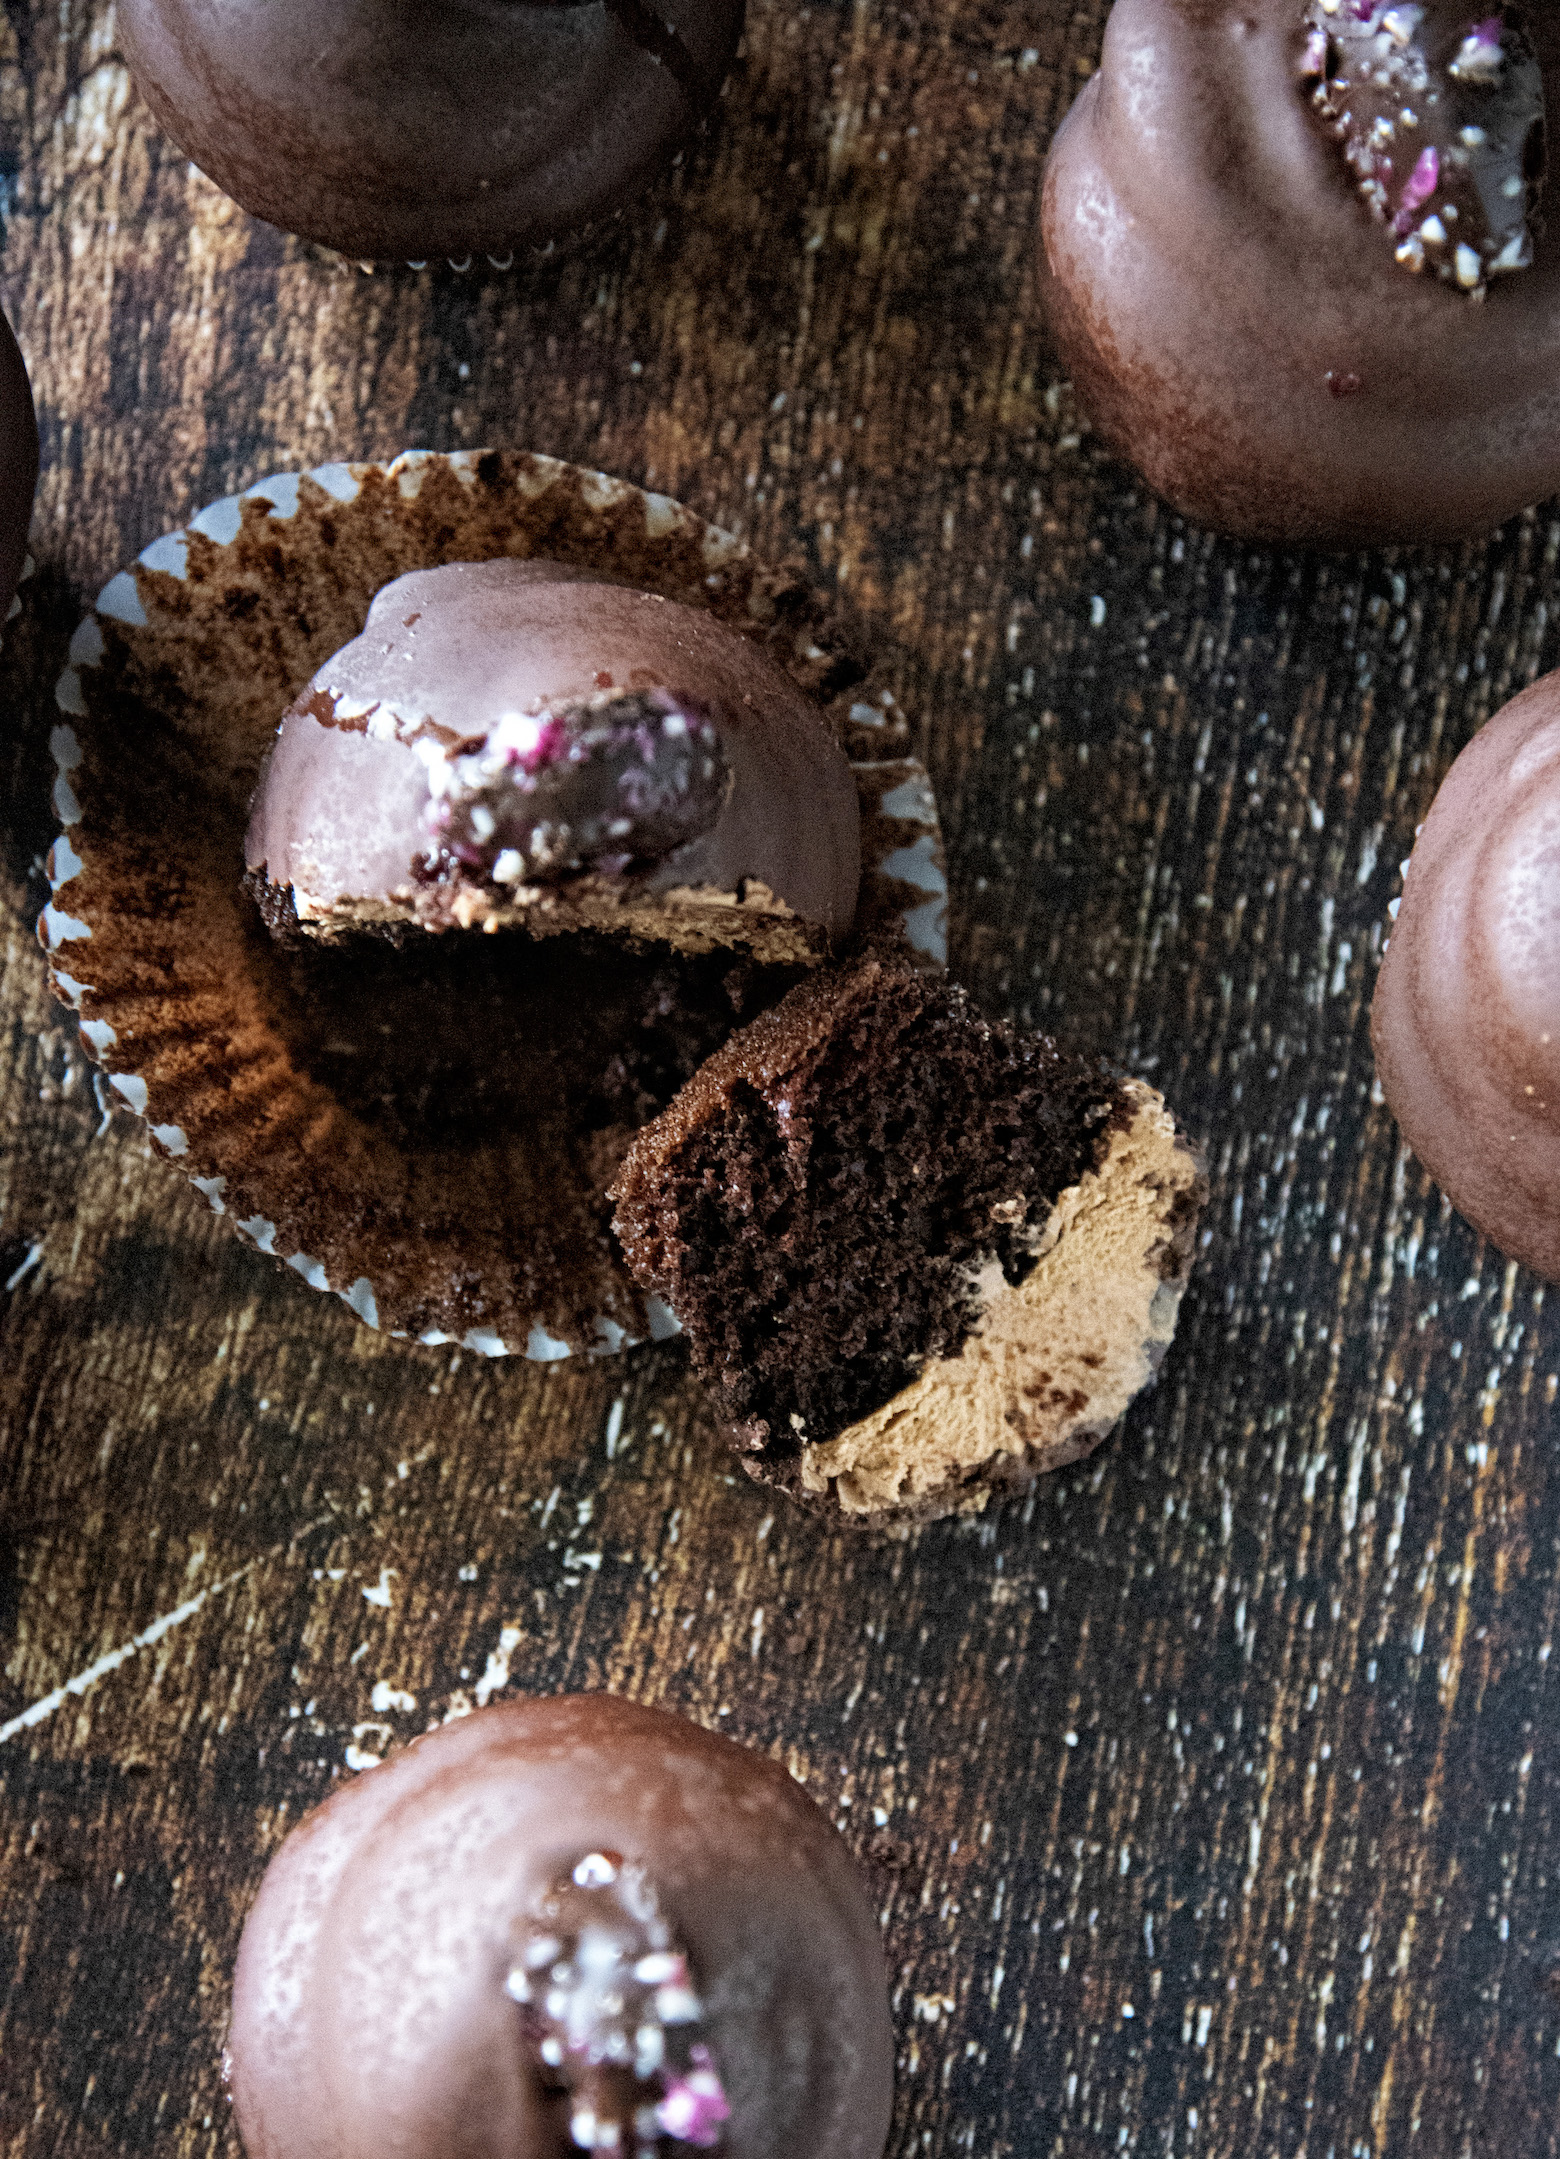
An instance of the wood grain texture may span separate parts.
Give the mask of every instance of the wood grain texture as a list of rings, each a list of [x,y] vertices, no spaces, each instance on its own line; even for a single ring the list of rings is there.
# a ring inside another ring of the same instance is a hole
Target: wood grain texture
[[[0,661],[4,981],[0,1043],[0,2153],[234,2153],[217,2067],[229,1971],[245,1905],[278,1838],[349,1766],[501,1687],[614,1686],[685,1710],[783,1758],[846,1829],[880,1886],[902,2055],[894,2156],[1146,2154],[1205,2159],[1449,2159],[1558,2149],[1560,2004],[1543,1986],[1559,1930],[1560,1735],[1551,1649],[1560,1620],[1559,1317],[1541,1285],[1480,1244],[1404,1151],[1373,1087],[1365,1018],[1397,867],[1451,757],[1501,700],[1560,658],[1560,521],[1546,511],[1453,554],[1325,562],[1245,551],[1188,529],[1097,451],[1047,350],[1031,262],[1048,135],[1097,55],[1103,0],[758,0],[718,136],[600,252],[540,274],[349,273],[247,221],[160,139],[126,81],[105,0],[9,0],[0,27],[0,166],[11,178],[0,288],[35,379],[45,444],[32,580]],[[31,937],[48,837],[50,691],[76,618],[106,576],[200,504],[279,468],[491,441],[552,452],[664,489],[841,593],[886,664],[940,788],[954,871],[954,961],[984,999],[1150,1076],[1207,1139],[1216,1182],[1204,1250],[1164,1381],[1099,1457],[986,1520],[879,1543],[798,1518],[731,1475],[675,1350],[547,1371],[388,1344],[235,1240],[121,1114],[105,1115]]]

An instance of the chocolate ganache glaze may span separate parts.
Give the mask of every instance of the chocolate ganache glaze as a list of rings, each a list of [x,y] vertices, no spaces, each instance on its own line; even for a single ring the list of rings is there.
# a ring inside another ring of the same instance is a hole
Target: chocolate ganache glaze
[[[1044,299],[1062,357],[1099,432],[1172,504],[1205,524],[1251,538],[1344,547],[1390,541],[1433,542],[1483,531],[1560,486],[1560,221],[1544,155],[1544,100],[1560,80],[1560,9],[1471,9],[1464,0],[1119,0],[1108,22],[1101,67],[1069,112],[1052,148],[1043,196]]]
[[[1410,1145],[1462,1213],[1505,1253],[1560,1283],[1560,674],[1551,674],[1503,708],[1462,752],[1444,781],[1415,844],[1373,1005],[1372,1032],[1382,1089]]]
[[[162,126],[188,155],[248,211],[359,260],[498,255],[570,235],[625,204],[713,106],[741,35],[744,0],[322,0],[119,0],[117,31],[133,74]]]
[[[596,928],[700,951],[736,945],[769,962],[809,962],[849,934],[860,875],[859,808],[849,764],[820,713],[756,646],[702,612],[548,563],[507,560],[411,572],[375,597],[363,634],[329,661],[285,716],[253,802],[245,862],[269,923],[326,938],[364,929],[524,926],[537,935]]]
[[[381,1769],[341,1789],[292,1833],[269,1867],[240,1944],[228,2056],[230,2083],[248,2159],[516,2159],[557,2159],[583,2149],[642,2159],[710,2149],[741,2159],[880,2159],[892,2100],[893,2039],[878,1929],[846,1849],[827,1821],[778,1765],[680,1718],[605,1694],[498,1704],[429,1733]]]

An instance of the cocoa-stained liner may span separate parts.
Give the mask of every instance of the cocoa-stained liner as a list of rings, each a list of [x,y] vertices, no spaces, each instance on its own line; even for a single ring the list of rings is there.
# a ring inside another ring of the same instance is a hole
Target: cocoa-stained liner
[[[371,1113],[336,1085],[329,976],[299,979],[263,932],[241,883],[247,803],[281,714],[327,657],[359,633],[374,593],[403,572],[444,562],[544,555],[700,607],[760,642],[838,724],[862,794],[863,883],[854,944],[897,921],[928,965],[943,964],[946,885],[935,798],[890,695],[862,683],[818,604],[795,578],[761,569],[736,540],[665,497],[539,455],[409,452],[388,465],[337,465],[270,478],[205,510],[113,579],[75,635],[57,693],[55,802],[63,830],[49,857],[53,898],[38,923],[57,994],[79,1013],[83,1042],[120,1102],[146,1120],[153,1142],[250,1241],[391,1334],[546,1361],[675,1332],[672,1314],[637,1290],[611,1237],[605,1193],[627,1132],[523,1114],[525,1043],[490,1123],[434,1118],[425,1134]]]

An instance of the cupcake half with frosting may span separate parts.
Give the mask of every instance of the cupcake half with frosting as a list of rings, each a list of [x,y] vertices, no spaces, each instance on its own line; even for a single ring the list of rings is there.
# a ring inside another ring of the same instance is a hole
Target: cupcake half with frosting
[[[739,1459],[755,1478],[858,1520],[894,1521],[980,1510],[993,1494],[1078,1459],[1102,1441],[1158,1370],[1174,1332],[1207,1185],[1200,1155],[1154,1089],[1044,1038],[986,1021],[947,978],[920,973],[892,948],[816,973],[730,1040],[635,1140],[614,1188],[617,1230],[641,1282],[675,1310]]]
[[[77,634],[58,696],[54,896],[39,925],[56,984],[118,1097],[242,1235],[391,1333],[549,1360],[677,1330],[666,1304],[638,1286],[612,1230],[608,1189],[634,1136],[732,1035],[811,973],[889,932],[927,968],[940,965],[945,887],[934,799],[891,695],[861,679],[810,593],[668,499],[534,455],[410,453],[397,461],[280,476],[209,508],[112,581]]]

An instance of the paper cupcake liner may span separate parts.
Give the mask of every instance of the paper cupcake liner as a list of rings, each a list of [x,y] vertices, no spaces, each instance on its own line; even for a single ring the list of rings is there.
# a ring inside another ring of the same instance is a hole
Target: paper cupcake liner
[[[4,646],[5,637],[11,626],[24,612],[22,589],[36,575],[36,561],[30,550],[25,553],[18,577],[18,588],[11,600],[3,621],[0,625],[0,649]]]
[[[392,1335],[545,1361],[611,1351],[678,1331],[670,1311],[636,1290],[605,1229],[604,1176],[580,1177],[589,1134],[567,1161],[541,1157],[523,1124],[429,1147],[397,1138],[334,1092],[299,1046],[299,1026],[328,1031],[332,1016],[283,991],[277,958],[239,885],[248,802],[280,715],[328,655],[359,633],[373,594],[404,571],[450,561],[545,555],[708,610],[764,646],[835,718],[861,790],[864,869],[856,941],[897,923],[929,966],[945,961],[946,881],[935,797],[890,694],[853,678],[826,616],[796,578],[763,570],[734,538],[669,499],[580,468],[525,453],[409,453],[388,464],[335,465],[273,477],[210,506],[111,580],[74,636],[56,694],[54,803],[62,828],[48,860],[53,897],[38,922],[57,994],[79,1014],[83,1044],[121,1103],[145,1121],[154,1144],[248,1240]],[[583,1235],[606,1288],[582,1311],[561,1286]]]

